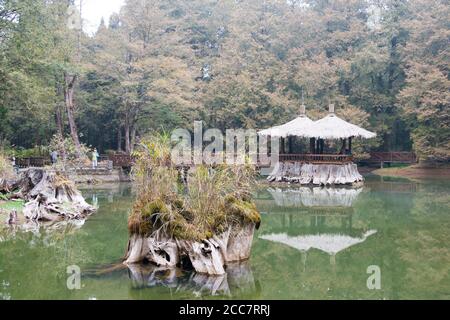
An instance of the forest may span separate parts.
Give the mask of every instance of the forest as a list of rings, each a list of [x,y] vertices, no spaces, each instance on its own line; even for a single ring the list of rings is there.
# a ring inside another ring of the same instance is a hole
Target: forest
[[[82,31],[82,21],[71,0],[0,0],[0,144],[5,149],[29,154],[35,153],[58,140],[69,140],[79,154],[85,146],[98,148],[102,153],[114,150],[130,153],[139,139],[152,131],[169,131],[178,127],[191,128],[194,120],[203,120],[206,128],[250,128],[261,129],[293,119],[298,114],[300,105],[305,102],[309,116],[315,120],[326,114],[328,103],[335,103],[337,115],[379,134],[366,148],[373,151],[414,151],[422,161],[448,162],[450,158],[450,76],[449,71],[450,1],[442,0],[127,0],[121,10],[107,21],[103,21],[95,34],[89,35]]]

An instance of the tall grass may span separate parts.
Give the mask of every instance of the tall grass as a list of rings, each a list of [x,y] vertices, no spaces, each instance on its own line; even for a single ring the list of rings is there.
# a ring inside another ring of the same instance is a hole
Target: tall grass
[[[0,180],[4,179],[5,180],[14,177],[14,170],[11,162],[1,150],[0,151]]]
[[[189,171],[186,185],[181,181],[179,171],[170,160],[171,148],[169,136],[162,134],[156,134],[144,140],[136,154],[136,164],[133,169],[138,196],[129,219],[129,229],[131,233],[135,233],[156,236],[174,237],[183,239],[200,240],[207,239],[216,233],[225,231],[229,225],[244,222],[260,223],[260,216],[251,200],[250,192],[255,176],[255,169],[250,165],[230,166],[226,165],[212,166],[197,166]]]

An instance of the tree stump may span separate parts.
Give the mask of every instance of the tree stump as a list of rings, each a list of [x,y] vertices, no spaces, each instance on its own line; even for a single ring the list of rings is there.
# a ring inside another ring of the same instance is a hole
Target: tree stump
[[[37,221],[55,221],[69,219],[83,219],[94,212],[95,208],[88,204],[72,182],[61,172],[53,171],[37,168],[30,168],[20,174],[19,178],[15,184],[20,190],[14,195],[27,201],[23,213],[26,219]]]
[[[173,268],[181,264],[179,263],[187,258],[196,272],[211,275],[221,275],[225,274],[225,266],[230,263],[249,259],[250,255],[254,232],[256,224],[249,222],[245,224],[232,224],[227,231],[219,235],[216,235],[211,238],[200,241],[183,240],[166,237],[161,239],[136,234],[132,235],[129,241],[124,263],[130,265],[146,261],[151,262],[161,267]]]

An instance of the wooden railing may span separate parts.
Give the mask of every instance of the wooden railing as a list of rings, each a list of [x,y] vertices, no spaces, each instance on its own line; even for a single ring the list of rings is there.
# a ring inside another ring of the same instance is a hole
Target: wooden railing
[[[26,158],[17,158],[16,161],[16,165],[20,168],[39,167],[39,168],[52,165],[52,163],[50,159],[46,157],[28,157]],[[106,156],[100,156],[98,160],[98,164],[97,168],[112,169],[112,164],[110,159]],[[81,163],[77,166],[81,167],[86,166],[86,168],[90,168],[90,165],[86,165],[83,163]],[[60,159],[58,159],[59,163]]]
[[[134,160],[132,156],[128,154],[112,154],[108,156],[109,160],[113,162],[113,166],[116,167],[123,167],[127,168],[132,166],[134,162]]]
[[[19,168],[38,167],[42,167],[46,166],[51,165],[51,162],[50,157],[46,158],[47,157],[29,157],[27,158],[20,158],[16,159],[16,164]]]
[[[325,154],[324,154],[280,154],[279,159],[282,162],[291,161],[295,162],[318,163],[330,164],[337,163],[339,164],[344,163],[348,163],[353,161],[353,157],[350,155]]]
[[[371,162],[378,162],[399,163],[415,163],[417,162],[417,158],[414,152],[371,152],[370,155],[370,159],[364,161]]]

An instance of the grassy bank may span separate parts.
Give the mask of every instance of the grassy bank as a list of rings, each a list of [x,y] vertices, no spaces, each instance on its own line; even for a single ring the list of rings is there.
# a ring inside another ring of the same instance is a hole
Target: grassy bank
[[[23,209],[24,205],[24,201],[20,200],[21,201],[1,201],[0,199],[0,210],[4,210],[8,211],[13,210],[21,211]]]
[[[450,167],[432,168],[421,167],[414,165],[415,166],[401,167],[397,167],[378,169],[373,171],[372,173],[380,176],[391,177],[401,177],[413,179],[450,179]]]

